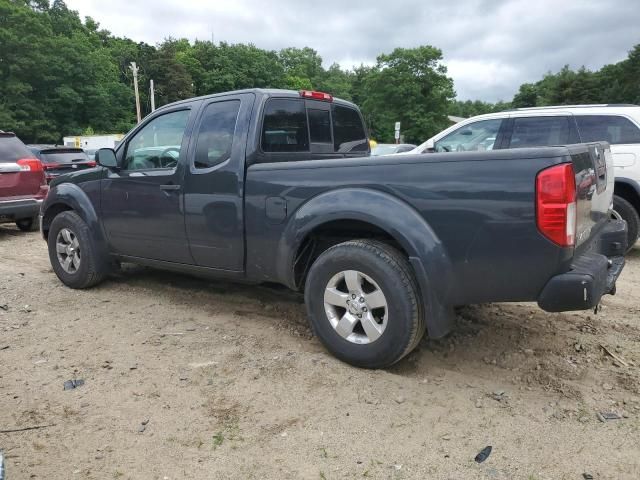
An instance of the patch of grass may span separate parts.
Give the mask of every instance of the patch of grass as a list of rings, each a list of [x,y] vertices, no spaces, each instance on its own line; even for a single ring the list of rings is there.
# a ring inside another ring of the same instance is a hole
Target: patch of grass
[[[576,419],[579,419],[578,420],[583,417],[586,417],[590,419],[594,416],[593,415],[592,411],[587,408],[584,404],[581,404],[576,414]]]
[[[326,480],[326,476],[325,476],[324,472],[320,471],[320,477],[322,480]]]
[[[223,444],[224,440],[224,435],[222,431],[220,431],[212,437],[213,441],[213,448],[215,449]]]
[[[117,479],[123,477],[124,475],[124,473],[117,470],[116,470],[113,475],[113,478]]]
[[[217,432],[213,437],[213,445],[214,449],[222,445],[225,440],[232,442],[237,442],[242,441],[245,439],[240,435],[239,418],[234,416],[223,419],[225,420],[222,423],[222,429]]]

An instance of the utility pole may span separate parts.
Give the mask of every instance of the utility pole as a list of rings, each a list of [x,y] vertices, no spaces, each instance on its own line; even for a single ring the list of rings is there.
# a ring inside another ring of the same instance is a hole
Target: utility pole
[[[136,106],[137,122],[139,123],[141,120],[141,116],[140,103],[138,87],[138,78],[137,76],[139,68],[137,67],[136,62],[131,62],[129,69],[130,68],[133,74],[134,83],[134,87]]]
[[[155,111],[155,96],[154,85],[154,81],[152,78],[150,81],[150,96],[151,110],[152,112]]]

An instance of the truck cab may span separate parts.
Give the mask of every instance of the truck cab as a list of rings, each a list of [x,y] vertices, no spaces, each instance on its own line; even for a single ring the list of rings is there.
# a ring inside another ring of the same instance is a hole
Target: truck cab
[[[214,268],[230,272],[242,272],[244,263],[244,212],[243,183],[246,165],[252,163],[339,158],[368,155],[369,147],[360,113],[352,103],[337,100],[328,102],[310,92],[250,90],[183,101],[157,110],[125,137],[115,150],[114,168],[110,169],[95,194],[100,196],[101,224],[111,251],[119,255]],[[260,123],[251,120],[253,110],[264,112]],[[100,161],[105,162],[104,150]]]

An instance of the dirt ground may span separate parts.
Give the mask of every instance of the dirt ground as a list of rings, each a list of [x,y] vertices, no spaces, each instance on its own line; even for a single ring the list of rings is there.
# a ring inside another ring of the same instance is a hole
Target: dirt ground
[[[272,287],[216,283],[130,266],[116,277],[89,291],[73,291],[63,286],[51,271],[44,243],[37,233],[23,233],[9,226],[0,226],[0,431],[40,426],[45,428],[0,434],[0,446],[6,457],[7,479],[352,479],[584,479],[639,479],[640,467],[640,245],[630,254],[615,297],[606,297],[599,313],[546,314],[532,304],[495,304],[462,308],[455,332],[443,341],[424,340],[418,349],[392,369],[377,371],[357,370],[332,358],[310,333],[300,296]],[[494,448],[485,463],[475,463],[475,454],[489,444]],[[84,385],[72,390],[62,390],[65,380],[84,379]],[[600,421],[597,412],[615,412],[622,418]],[[618,360],[603,352],[603,344]]]

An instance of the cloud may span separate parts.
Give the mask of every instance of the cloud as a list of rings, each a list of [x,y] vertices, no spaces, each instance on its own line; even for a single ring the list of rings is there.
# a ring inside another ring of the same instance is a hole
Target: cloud
[[[67,0],[68,7],[79,11],[81,16],[90,16],[114,34],[155,44],[167,37],[250,43],[262,48],[276,50],[290,46],[315,48],[321,55],[327,66],[335,62],[347,68],[361,63],[372,64],[380,53],[389,52],[395,48],[430,44],[443,50],[444,59],[460,99],[510,100],[521,83],[538,81],[546,72],[559,70],[565,63],[575,68],[582,66],[593,69],[624,59],[634,44],[640,43],[640,10],[636,2],[623,0],[508,0],[460,0],[445,3],[435,0],[362,1],[326,0],[320,3],[307,0],[276,0],[269,3],[250,0],[221,1],[177,0],[134,1],[130,0]]]

